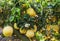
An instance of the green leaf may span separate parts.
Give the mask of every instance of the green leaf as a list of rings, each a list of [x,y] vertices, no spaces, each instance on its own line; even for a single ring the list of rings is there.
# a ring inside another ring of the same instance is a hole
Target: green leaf
[[[56,0],[56,2],[60,2],[60,0]]]
[[[13,15],[14,15],[16,11],[15,8],[11,8],[13,9],[11,10]]]
[[[40,41],[45,41],[44,37],[43,39],[40,39]]]
[[[20,9],[15,7],[13,9],[12,7],[12,11],[11,9],[13,15],[16,14],[17,11],[17,15],[20,15]]]
[[[11,23],[14,19],[14,16],[10,16],[9,20]]]

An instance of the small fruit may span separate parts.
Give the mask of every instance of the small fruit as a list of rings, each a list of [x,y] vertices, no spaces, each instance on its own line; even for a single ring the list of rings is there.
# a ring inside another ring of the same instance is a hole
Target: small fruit
[[[46,30],[50,31],[51,29],[51,25],[47,24],[46,26]]]
[[[26,4],[22,4],[23,9],[25,6],[26,8]]]
[[[2,12],[2,8],[0,8],[0,14]]]
[[[37,27],[38,26],[34,25],[34,29],[32,29],[35,33],[37,31]]]
[[[28,30],[26,33],[26,35],[29,39],[30,38],[34,37],[34,32],[32,30]]]
[[[27,10],[27,14],[31,16],[31,17],[35,17],[36,15],[36,13],[33,8],[28,8]]]
[[[52,22],[55,22],[56,20],[56,16],[53,16],[51,19]]]
[[[16,23],[14,23],[14,27],[16,30],[20,29],[18,28]]]
[[[56,41],[56,39],[57,38],[53,37],[52,36],[51,41]]]
[[[13,32],[13,28],[11,26],[8,26],[4,27],[3,31],[3,35],[7,37],[8,37],[12,36]]]
[[[49,23],[50,23],[50,21],[47,17],[46,22]]]
[[[19,30],[21,34],[25,34],[26,33],[26,29],[19,28],[21,29]]]

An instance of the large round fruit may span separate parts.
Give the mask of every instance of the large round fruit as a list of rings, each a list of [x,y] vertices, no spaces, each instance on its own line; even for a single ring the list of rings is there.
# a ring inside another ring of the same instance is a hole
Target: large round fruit
[[[11,26],[7,26],[3,28],[3,35],[7,37],[11,37],[13,33],[13,28]]]
[[[34,32],[32,30],[28,30],[26,34],[27,37],[30,38],[34,37]]]
[[[36,15],[36,13],[33,8],[28,8],[27,10],[27,14],[31,16],[31,17],[35,17]]]

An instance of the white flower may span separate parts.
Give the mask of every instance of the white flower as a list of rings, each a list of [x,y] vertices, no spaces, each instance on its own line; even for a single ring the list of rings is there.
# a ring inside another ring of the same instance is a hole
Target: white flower
[[[36,17],[39,17],[37,14]]]
[[[26,22],[25,27],[29,27],[31,25],[27,23]]]

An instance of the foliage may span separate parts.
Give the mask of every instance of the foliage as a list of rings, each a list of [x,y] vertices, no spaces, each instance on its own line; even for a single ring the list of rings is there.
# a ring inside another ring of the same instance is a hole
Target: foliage
[[[0,0],[0,24],[1,26],[5,26],[5,25],[11,25],[12,27],[15,27],[12,25],[15,23],[17,24],[16,27],[21,28],[26,30],[31,30],[31,29],[34,29],[34,25],[36,25],[37,26],[37,32],[35,32],[36,33],[36,37],[39,41],[45,41],[46,40],[48,41],[50,39],[51,40],[51,37],[55,37],[56,38],[56,40],[58,39],[59,40],[59,37],[58,37],[60,33],[59,29],[60,30],[59,26],[60,26],[60,14],[59,13],[60,13],[60,0]],[[20,32],[18,30],[15,31],[15,29],[14,29],[14,32],[18,31],[18,34],[20,34],[21,35]],[[35,14],[36,16],[34,16],[32,17],[30,16],[31,14],[34,15]],[[32,8],[32,9],[30,9],[31,11],[27,11],[29,8]],[[44,38],[46,35],[47,39]],[[40,33],[38,33],[38,30]],[[15,34],[18,36],[16,33]],[[26,24],[28,25],[26,26]],[[54,28],[56,28],[55,30]],[[42,32],[40,32],[42,30]],[[49,39],[48,37],[50,37]],[[34,14],[31,13],[34,13]],[[40,33],[42,33],[40,34]],[[56,34],[58,34],[56,35]],[[51,36],[51,35],[53,35]],[[28,13],[27,13],[28,12]],[[30,14],[29,14],[30,13]],[[38,34],[37,33],[38,33]],[[47,34],[48,33],[48,34]],[[14,35],[14,34],[13,34]],[[42,39],[41,39],[42,38]],[[53,40],[52,41],[53,41]]]

